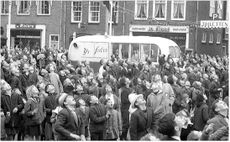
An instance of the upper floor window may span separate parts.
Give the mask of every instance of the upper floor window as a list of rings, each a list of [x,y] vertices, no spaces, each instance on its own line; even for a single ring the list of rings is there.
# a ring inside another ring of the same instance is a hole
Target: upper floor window
[[[72,9],[71,16],[71,22],[81,22],[82,20],[82,2],[80,1],[73,1],[72,3],[72,7],[71,11]]]
[[[206,31],[205,33],[204,31],[202,34],[202,41],[200,42],[205,43],[206,43],[207,35]]]
[[[133,17],[137,20],[146,20],[148,17],[148,13],[149,1],[147,0],[135,0],[135,17]]]
[[[213,32],[210,32],[209,39],[209,43],[213,43],[214,37]]]
[[[0,12],[1,15],[5,15],[9,13],[9,1],[3,0],[5,1],[1,1],[0,3],[1,13]]]
[[[218,32],[217,37],[216,44],[220,44],[221,42],[221,34],[219,33]]]
[[[119,3],[114,1],[113,4],[113,18],[112,16],[113,20],[112,18],[113,22],[114,23],[118,23],[118,16],[119,12],[118,7],[119,7]]]
[[[172,19],[173,20],[185,20],[186,10],[186,0],[172,0],[172,13],[171,11],[172,17],[171,15]]]
[[[89,4],[89,17],[88,21],[91,23],[99,23],[100,21],[100,3],[97,1],[90,1]]]
[[[213,17],[213,14],[218,14],[218,18],[221,19],[223,18],[223,1],[221,0],[210,0],[210,4],[209,15],[211,17]]]
[[[37,3],[37,14],[40,15],[50,15],[51,1],[52,0],[38,0]]]
[[[29,15],[30,13],[31,0],[18,0],[20,1],[16,1],[17,7],[17,14],[20,15]]]
[[[167,10],[167,0],[155,0],[153,3],[153,10],[154,8],[153,12],[154,18],[158,20],[166,20]]]

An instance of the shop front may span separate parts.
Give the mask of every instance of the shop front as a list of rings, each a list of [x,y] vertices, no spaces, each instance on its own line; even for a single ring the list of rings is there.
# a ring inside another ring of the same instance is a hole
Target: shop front
[[[10,32],[10,34],[7,29],[7,38],[10,37],[10,39],[8,43],[7,43],[9,47],[16,47],[16,46],[23,49],[24,48],[26,47],[30,49],[39,49],[44,47],[45,45],[45,36],[46,26],[44,25],[26,24],[13,24],[9,27],[8,25],[8,28]]]
[[[131,25],[130,28],[130,35],[137,36],[145,36],[162,37],[167,38],[172,40],[176,42],[181,49],[181,51],[185,51],[185,49],[188,49],[189,41],[189,27],[187,26],[168,26],[150,25]]]

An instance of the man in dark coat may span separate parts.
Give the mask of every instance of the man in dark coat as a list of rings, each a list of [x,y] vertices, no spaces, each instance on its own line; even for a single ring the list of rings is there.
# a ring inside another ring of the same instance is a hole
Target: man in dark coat
[[[174,113],[177,113],[179,110],[181,106],[182,95],[183,91],[181,87],[177,84],[177,80],[178,80],[176,76],[174,75],[170,75],[168,78],[168,83],[171,85],[175,95],[175,99],[174,103],[172,107]]]
[[[193,124],[194,129],[198,131],[203,131],[204,128],[209,118],[208,109],[208,107],[205,101],[205,99],[203,95],[204,94],[198,94],[196,101],[196,105],[194,113]]]
[[[129,98],[131,105],[130,107],[134,109],[136,109],[132,114],[131,112],[130,129],[130,136],[131,140],[139,140],[144,136],[149,133],[151,133],[155,134],[157,129],[157,122],[163,114],[163,113],[160,112],[159,109],[155,111],[151,108],[147,108],[146,106],[146,102],[142,94],[137,95],[135,94],[130,94]]]
[[[123,122],[122,127],[122,134],[120,138],[121,140],[125,140],[127,139],[127,135],[129,126],[129,110],[128,112],[130,104],[130,103],[128,99],[128,95],[132,92],[132,90],[129,86],[129,79],[127,78],[122,78],[121,80],[121,84],[123,84],[122,88],[120,88],[119,93],[119,98],[121,101],[121,110],[122,124]]]
[[[38,82],[38,76],[35,71],[33,66],[30,66],[29,69],[29,79],[28,83],[29,81],[29,86],[34,85],[36,86]]]
[[[18,69],[14,68],[12,71],[12,75],[13,73],[10,83],[10,87],[11,85],[12,89],[19,88],[20,91],[22,91],[22,88],[20,78],[19,80],[20,73]]]
[[[3,110],[5,117],[6,117],[5,126],[6,131],[7,135],[7,140],[13,140],[15,135],[18,133],[18,127],[20,123],[20,118],[19,114],[22,110],[24,106],[24,104],[21,98],[18,94],[14,93],[12,94],[10,85],[6,83],[2,87],[1,103],[1,107]]]
[[[28,86],[29,88],[29,65],[28,64],[24,64],[23,70],[23,74],[21,74],[19,78],[20,78],[22,87],[22,94],[26,94],[26,90]],[[24,97],[27,99],[27,98],[25,95]]]
[[[221,87],[219,82],[218,80],[218,76],[213,74],[212,76],[211,74],[211,82],[209,86],[209,92],[210,92],[208,100],[209,101],[208,104],[209,108],[211,108],[213,102],[220,97],[221,88],[219,87]],[[212,109],[210,112],[210,117],[211,119],[214,115]]]
[[[91,102],[91,104],[89,112],[90,119],[90,123],[89,128],[91,136],[91,140],[104,140],[105,138],[106,122],[107,120],[110,116],[109,112],[106,111],[106,107],[102,104],[100,104],[97,97],[95,96],[91,96],[90,104]]]
[[[45,89],[45,90],[48,95],[48,97],[46,97],[44,103],[44,107],[46,112],[45,125],[45,139],[48,140],[53,140],[54,138],[52,130],[52,124],[50,120],[52,114],[52,110],[54,110],[57,106],[55,99],[56,95],[54,86],[52,84],[48,84]]]
[[[75,99],[71,96],[65,93],[62,93],[58,100],[60,105],[64,108],[58,113],[58,114],[56,122],[54,128],[58,136],[58,140],[80,140],[85,141],[85,129],[83,121],[77,109],[76,108],[76,103]]]

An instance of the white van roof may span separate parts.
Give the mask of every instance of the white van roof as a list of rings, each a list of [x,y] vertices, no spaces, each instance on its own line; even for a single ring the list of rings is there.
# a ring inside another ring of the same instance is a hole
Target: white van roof
[[[173,41],[169,39],[160,37],[141,36],[115,36],[97,35],[89,35],[85,36],[82,36],[77,38],[72,41],[72,43],[75,42],[104,42],[127,43],[142,43],[149,44],[153,43],[162,46],[170,44],[169,45],[177,46],[177,44]]]

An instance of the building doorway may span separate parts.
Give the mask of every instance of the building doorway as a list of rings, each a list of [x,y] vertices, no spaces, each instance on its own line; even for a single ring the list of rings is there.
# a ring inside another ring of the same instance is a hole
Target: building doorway
[[[40,49],[41,47],[41,30],[33,29],[34,30],[28,29],[30,30],[19,29],[21,30],[15,29],[11,29],[11,43],[12,47],[16,47],[17,46],[22,49],[27,48],[31,51],[32,49],[36,50],[34,49]]]

